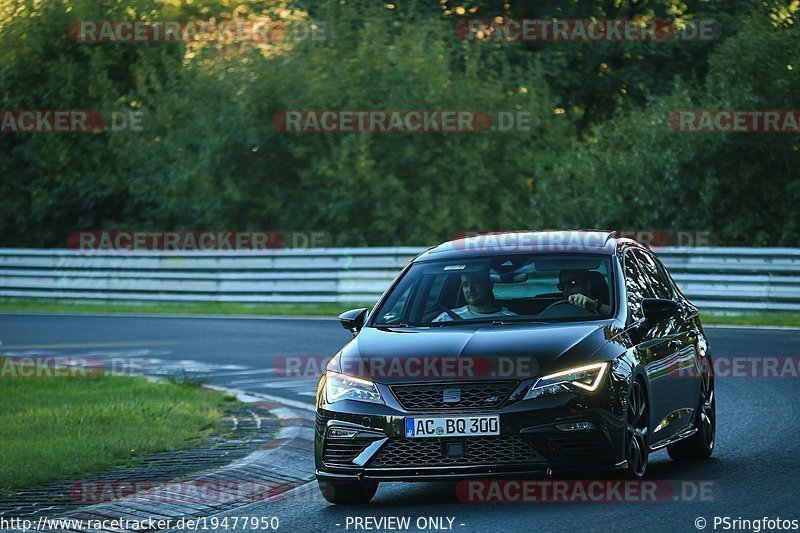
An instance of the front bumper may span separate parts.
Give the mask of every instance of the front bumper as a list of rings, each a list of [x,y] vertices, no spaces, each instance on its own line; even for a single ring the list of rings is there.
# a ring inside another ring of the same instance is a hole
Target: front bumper
[[[319,479],[394,481],[427,481],[485,477],[536,477],[555,472],[612,468],[623,462],[624,420],[627,381],[610,373],[602,386],[591,394],[569,392],[506,404],[497,409],[411,412],[403,409],[386,385],[378,385],[386,406],[348,400],[329,404],[320,397],[317,410],[315,438],[316,473]],[[479,415],[500,415],[500,436],[487,437],[404,438],[405,417]],[[358,430],[354,438],[347,439],[327,437],[331,427]],[[572,422],[591,422],[593,429],[563,431],[555,426]],[[519,387],[530,387],[526,382]]]
[[[355,473],[349,473],[340,471],[316,470],[317,479],[330,479],[344,481],[448,481],[462,479],[489,478],[520,477],[539,477],[549,475],[552,471],[544,465],[533,465],[523,468],[498,465],[487,465],[472,467],[434,468],[405,468],[384,469],[368,468]]]

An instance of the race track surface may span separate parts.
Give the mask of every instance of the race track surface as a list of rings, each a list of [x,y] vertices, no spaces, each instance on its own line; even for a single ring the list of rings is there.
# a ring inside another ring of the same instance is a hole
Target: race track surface
[[[463,503],[456,495],[456,483],[423,483],[383,484],[370,506],[330,507],[315,490],[300,490],[283,499],[231,509],[230,516],[278,516],[281,531],[360,531],[397,530],[371,520],[389,516],[410,519],[410,530],[417,531],[429,516],[455,531],[699,531],[694,522],[700,517],[706,520],[705,531],[734,531],[719,524],[714,528],[714,517],[800,520],[798,442],[800,438],[800,377],[717,377],[717,447],[712,460],[693,463],[673,463],[664,450],[651,455],[649,479],[686,493],[660,501],[585,502]],[[309,319],[256,319],[7,315],[0,316],[0,352],[12,355],[76,355],[115,359],[118,370],[156,374],[182,374],[205,377],[206,382],[287,401],[293,407],[312,406],[316,378],[287,378],[280,374],[286,356],[330,357],[351,338],[335,320]],[[800,330],[706,328],[716,357],[799,356]],[[756,531],[755,526],[737,530]]]

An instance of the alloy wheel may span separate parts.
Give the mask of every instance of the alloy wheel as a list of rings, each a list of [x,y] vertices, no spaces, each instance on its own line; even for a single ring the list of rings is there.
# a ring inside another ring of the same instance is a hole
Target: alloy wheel
[[[628,395],[627,416],[626,457],[630,473],[637,479],[643,477],[647,468],[649,451],[647,447],[648,420],[647,413],[647,402],[644,388],[639,380],[635,380]]]

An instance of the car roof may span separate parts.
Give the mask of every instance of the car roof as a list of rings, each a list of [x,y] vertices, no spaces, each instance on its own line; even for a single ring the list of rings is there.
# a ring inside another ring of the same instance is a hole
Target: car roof
[[[550,230],[546,231],[527,231],[483,233],[446,242],[429,249],[413,261],[448,259],[481,255],[507,254],[523,254],[586,253],[606,255],[612,255],[629,247],[644,249],[642,245],[632,239],[624,238],[616,238],[616,232],[604,230]]]

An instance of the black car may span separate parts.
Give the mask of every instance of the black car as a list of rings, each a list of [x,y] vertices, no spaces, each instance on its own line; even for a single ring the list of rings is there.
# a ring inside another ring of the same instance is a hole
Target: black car
[[[674,460],[709,458],[715,443],[715,394],[709,345],[697,312],[653,253],[633,240],[616,238],[612,232],[533,232],[484,235],[445,243],[416,257],[400,274],[368,315],[366,308],[348,311],[338,318],[356,336],[329,363],[318,385],[315,447],[316,473],[322,494],[331,503],[369,502],[381,481],[426,481],[481,477],[542,476],[564,473],[615,472],[638,480],[646,474],[649,452],[665,447]]]

